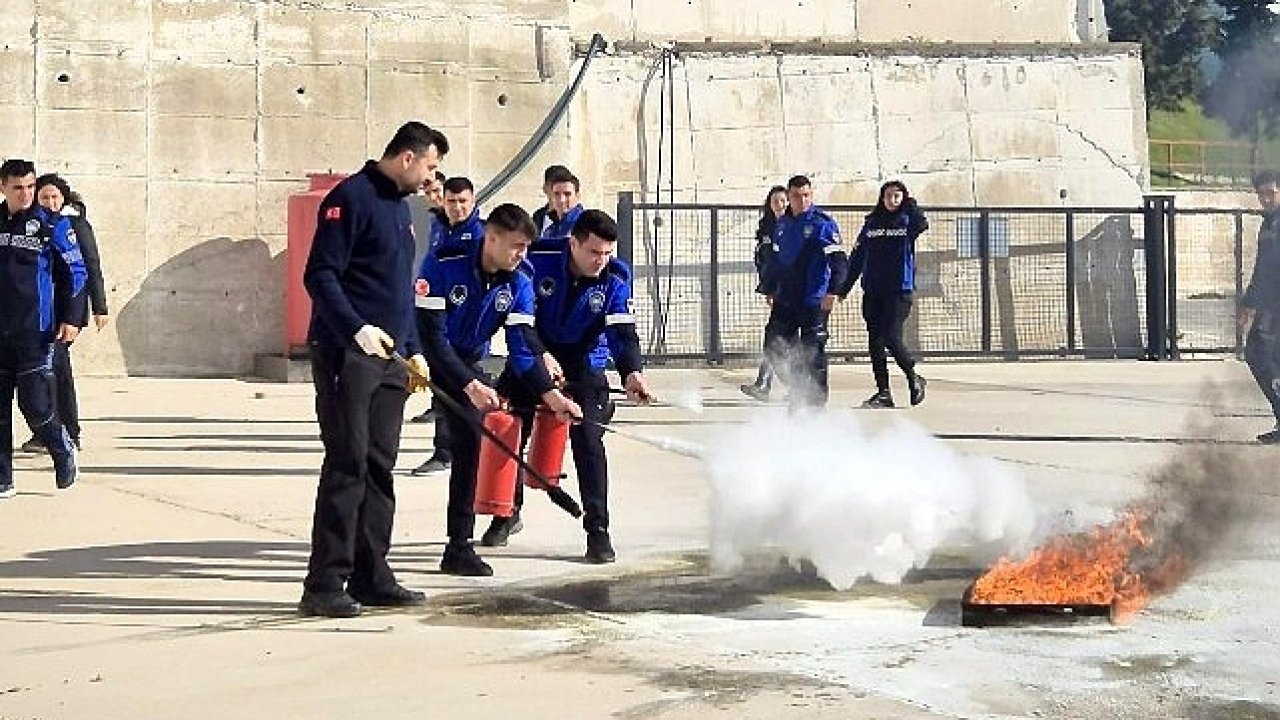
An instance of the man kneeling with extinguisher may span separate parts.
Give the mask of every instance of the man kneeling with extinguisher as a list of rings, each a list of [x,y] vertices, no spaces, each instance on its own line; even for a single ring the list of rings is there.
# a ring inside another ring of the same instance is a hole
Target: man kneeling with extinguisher
[[[606,564],[616,559],[609,532],[607,459],[603,439],[606,408],[609,403],[609,386],[604,372],[611,353],[629,398],[647,404],[652,396],[642,371],[643,364],[627,278],[631,273],[622,260],[613,257],[618,235],[617,223],[603,210],[585,210],[574,223],[568,245],[561,250],[529,253],[537,296],[535,327],[547,352],[543,357],[551,377],[563,383],[567,393],[582,407],[582,421],[569,427],[567,434],[571,447],[583,505],[583,526],[586,533],[586,561]],[[534,410],[544,389],[529,380],[537,376],[509,366],[497,383],[523,421],[523,441],[533,434],[533,445],[529,452],[530,463],[550,479],[558,478],[566,434],[546,409]],[[508,517],[495,516],[480,544],[500,547],[523,526],[518,512],[522,494],[517,487],[516,512]],[[607,340],[607,348],[599,343],[602,332]]]
[[[500,398],[479,366],[489,339],[505,326],[508,357],[504,374],[515,377],[552,411],[565,419],[582,417],[582,410],[555,387],[541,357],[545,352],[534,330],[534,290],[529,276],[519,270],[536,232],[530,216],[517,205],[504,204],[494,208],[487,218],[483,243],[478,249],[439,256],[425,263],[415,288],[419,335],[436,387],[453,401],[447,404],[469,414],[446,413],[454,450],[450,474],[447,526],[449,539],[440,564],[441,571],[452,575],[492,576],[492,568],[475,552],[472,542],[475,520],[474,507],[480,449],[479,428],[483,414],[500,409]]]

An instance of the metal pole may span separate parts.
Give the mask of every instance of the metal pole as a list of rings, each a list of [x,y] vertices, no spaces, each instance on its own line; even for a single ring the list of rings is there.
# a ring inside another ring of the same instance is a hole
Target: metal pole
[[[1166,228],[1166,236],[1168,248],[1166,253],[1167,273],[1167,331],[1168,335],[1167,344],[1168,359],[1175,360],[1179,359],[1177,309],[1178,300],[1177,291],[1177,272],[1178,258],[1176,236],[1176,213],[1173,196],[1166,196],[1164,200],[1163,209]]]
[[[992,349],[991,337],[992,333],[991,263],[990,250],[990,217],[988,212],[984,211],[979,214],[979,245],[981,297],[981,349],[983,353],[990,353]]]
[[[1165,271],[1164,256],[1166,245],[1164,234],[1165,226],[1162,210],[1162,198],[1148,195],[1144,200],[1144,258],[1146,281],[1145,294],[1147,325],[1147,343],[1146,360],[1162,360],[1165,355],[1164,343],[1167,339],[1165,305],[1167,298],[1165,287]]]
[[[619,229],[619,235],[617,247],[617,253],[618,257],[634,268],[634,193],[630,191],[619,192],[617,208],[617,222]]]
[[[1065,217],[1065,242],[1064,246],[1065,254],[1066,327],[1067,335],[1066,349],[1068,354],[1073,354],[1076,350],[1076,285],[1074,215],[1073,211],[1067,210]]]
[[[1237,313],[1243,298],[1244,291],[1243,278],[1243,236],[1244,232],[1242,211],[1235,211],[1234,216],[1234,249],[1235,301],[1232,311]],[[1238,357],[1243,357],[1243,349],[1244,337],[1242,327],[1233,319],[1233,326],[1235,330],[1235,351]]]
[[[719,251],[719,210],[713,207],[710,211],[710,276],[708,280],[710,295],[708,306],[708,361],[715,364],[723,364],[724,354],[721,330],[720,290],[719,277],[720,270]]]

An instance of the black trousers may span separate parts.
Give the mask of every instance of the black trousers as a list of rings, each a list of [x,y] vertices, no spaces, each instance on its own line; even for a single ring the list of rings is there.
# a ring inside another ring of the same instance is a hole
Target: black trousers
[[[469,544],[474,536],[475,516],[474,507],[480,446],[480,436],[476,428],[483,420],[483,415],[472,403],[461,388],[438,384],[437,388],[452,400],[457,409],[441,408],[452,456],[449,480],[449,493],[447,507],[447,535],[450,543],[456,546]]]
[[[1274,416],[1280,424],[1280,395],[1274,383],[1280,378],[1280,316],[1273,312],[1258,311],[1245,343],[1244,358],[1263,394],[1270,404]]]
[[[825,346],[829,336],[827,328],[829,314],[818,307],[798,307],[775,302],[771,310],[765,333],[766,360],[790,387],[790,401],[793,406],[824,406],[829,398],[828,361]]]
[[[74,381],[69,344],[55,340],[53,344],[52,366],[54,385],[55,408],[59,419],[72,440],[79,440],[81,433],[78,412],[78,401]],[[35,427],[28,423],[33,435],[37,434]]]
[[[59,421],[54,405],[54,383],[52,365],[53,343],[0,338],[0,401],[3,405],[0,415],[0,476],[0,482],[11,482],[13,473],[12,458],[12,405],[16,391],[18,407],[37,438],[41,440],[53,456],[64,457],[72,453],[71,441]]]
[[[565,392],[581,406],[585,422],[572,424],[569,431],[569,442],[577,477],[583,512],[583,528],[588,531],[608,529],[610,521],[608,509],[608,475],[607,456],[603,439],[605,431],[600,425],[604,424],[610,397],[607,377],[602,372],[584,371],[568,375],[577,378],[566,383]],[[522,424],[520,452],[524,452],[528,444],[536,407],[541,400],[511,376],[505,373],[498,383],[499,392],[509,399]],[[515,504],[517,508],[523,506],[523,483],[517,483]]]
[[[912,307],[912,296],[908,293],[863,294],[862,311],[868,335],[868,347],[877,390],[889,391],[887,355],[892,355],[896,363],[908,378],[914,377],[915,360],[903,339],[903,329]]]
[[[433,448],[432,456],[446,462],[452,462],[453,452],[452,454],[451,428],[446,417],[449,413],[433,395],[431,403],[434,421]]]
[[[396,581],[386,559],[389,550],[395,506],[392,472],[398,451],[406,393],[407,372],[394,362],[370,356],[352,348],[311,346],[313,380],[316,390],[316,411],[325,452],[316,498],[308,572],[304,585],[308,590],[325,592],[348,588],[375,592],[390,588]]]

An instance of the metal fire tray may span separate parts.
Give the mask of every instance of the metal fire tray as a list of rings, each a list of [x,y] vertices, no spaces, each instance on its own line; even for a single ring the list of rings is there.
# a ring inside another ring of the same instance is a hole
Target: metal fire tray
[[[983,627],[1045,625],[1063,625],[1100,618],[1110,621],[1112,617],[1112,606],[1108,604],[1030,604],[1008,603],[977,603],[970,601],[974,586],[970,585],[964,593],[961,604],[961,625],[965,627]]]

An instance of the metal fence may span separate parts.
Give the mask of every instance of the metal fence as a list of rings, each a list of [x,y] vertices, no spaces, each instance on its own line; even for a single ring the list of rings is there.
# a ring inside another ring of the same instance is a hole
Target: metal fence
[[[1176,210],[1171,196],[1149,196],[1141,207],[1089,208],[999,207],[926,207],[931,227],[917,242],[917,292],[905,336],[925,356],[1020,358],[1053,356],[1177,358],[1181,353],[1238,351],[1242,341],[1234,321],[1236,303],[1251,269],[1259,220],[1256,210]],[[702,359],[712,363],[758,355],[769,307],[754,290],[757,280],[752,258],[759,206],[687,204],[641,204],[628,192],[619,195],[620,254],[633,265],[635,308],[647,355],[655,360]],[[866,356],[866,337],[856,291],[831,314],[829,352],[836,357]],[[870,207],[823,206],[839,223],[848,243],[852,241]]]

